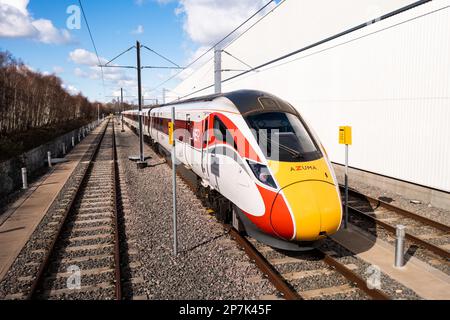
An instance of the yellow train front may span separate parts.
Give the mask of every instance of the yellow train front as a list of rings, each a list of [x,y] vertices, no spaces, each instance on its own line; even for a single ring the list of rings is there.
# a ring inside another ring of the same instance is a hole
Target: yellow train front
[[[243,115],[247,125],[253,133],[253,137],[248,140],[250,152],[246,154],[247,162],[254,175],[254,181],[264,206],[264,212],[258,212],[256,204],[252,210],[243,210],[242,207],[252,208],[244,199],[240,199],[237,211],[240,219],[249,235],[272,246],[289,250],[298,250],[309,246],[314,242],[333,234],[339,229],[342,219],[342,207],[338,184],[333,169],[326,153],[321,143],[298,112],[289,104],[274,96],[260,92],[258,97],[254,99],[253,105],[260,104],[261,108],[254,108]],[[251,200],[257,202],[259,197],[253,196]],[[256,155],[252,155],[251,148],[253,148]]]

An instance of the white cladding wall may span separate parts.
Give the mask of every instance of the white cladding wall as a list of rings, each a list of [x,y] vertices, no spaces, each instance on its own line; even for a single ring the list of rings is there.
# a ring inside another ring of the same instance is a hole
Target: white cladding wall
[[[343,125],[353,125],[353,145],[350,150],[350,166],[450,192],[450,0],[436,0],[379,22],[254,72],[224,83],[223,91],[242,89],[258,89],[272,93],[292,103],[310,123],[320,137],[332,160],[338,163],[344,162],[344,148],[338,144],[338,126]],[[396,0],[372,1],[350,0],[335,1],[299,0],[286,0],[258,24],[224,49],[250,65],[255,66],[340,32],[375,17],[402,7],[413,2]],[[179,95],[188,94],[213,83],[213,62],[209,61],[173,90]],[[242,69],[243,65],[223,53],[223,69]],[[223,80],[237,73],[223,72]],[[211,93],[212,88],[195,94],[200,95]]]

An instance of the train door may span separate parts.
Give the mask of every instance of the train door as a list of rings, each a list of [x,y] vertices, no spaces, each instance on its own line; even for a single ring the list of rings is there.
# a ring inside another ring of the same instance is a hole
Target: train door
[[[184,144],[184,151],[185,163],[187,164],[191,164],[192,162],[192,153],[191,146],[193,146],[192,126],[191,119],[191,115],[186,113],[185,118],[185,128],[186,132],[184,134],[185,139]]]
[[[210,185],[214,188],[219,191],[219,182],[221,177],[224,173],[221,167],[221,151],[225,147],[217,145],[224,140],[224,136],[222,139],[222,134],[224,127],[222,131],[218,128],[221,122],[215,115],[211,120],[212,122],[212,135],[211,139],[212,143],[211,147],[208,151],[208,159],[209,177]]]
[[[202,147],[201,154],[202,152],[201,159],[201,168],[203,173],[203,177],[207,178],[209,177],[208,162],[208,154],[209,134],[209,117],[208,115],[205,119],[204,124],[202,135]]]
[[[149,131],[149,135],[151,140],[154,140],[154,135],[153,137],[154,131],[154,118],[150,110],[149,112],[150,122]]]

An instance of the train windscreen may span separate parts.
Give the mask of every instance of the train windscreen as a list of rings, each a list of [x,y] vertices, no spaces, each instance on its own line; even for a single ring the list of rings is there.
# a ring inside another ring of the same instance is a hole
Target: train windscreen
[[[265,156],[270,160],[286,162],[302,162],[320,159],[322,155],[320,151],[302,120],[294,114],[279,112],[267,112],[247,116],[246,119]]]

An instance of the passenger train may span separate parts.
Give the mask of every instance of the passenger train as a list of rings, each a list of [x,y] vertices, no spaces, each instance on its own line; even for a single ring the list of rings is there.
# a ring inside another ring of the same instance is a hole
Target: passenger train
[[[151,144],[159,150],[168,154],[172,149],[169,139],[169,126],[172,110],[175,106],[175,151],[177,159],[185,168],[194,173],[202,192],[214,203],[221,221],[232,221],[234,227],[242,229],[250,236],[271,246],[286,250],[301,250],[311,247],[317,241],[339,230],[342,219],[342,207],[337,180],[325,150],[315,133],[291,104],[271,94],[252,90],[241,90],[228,93],[207,96],[146,108],[142,112],[144,134]],[[123,113],[123,120],[134,129],[138,129],[139,111],[127,111]]]

